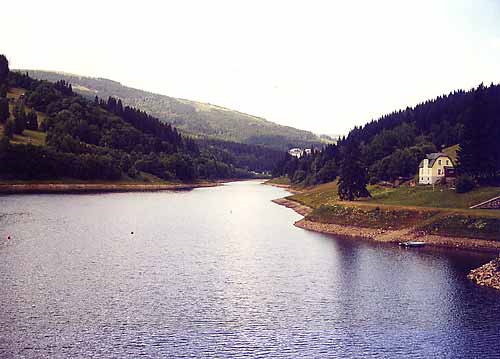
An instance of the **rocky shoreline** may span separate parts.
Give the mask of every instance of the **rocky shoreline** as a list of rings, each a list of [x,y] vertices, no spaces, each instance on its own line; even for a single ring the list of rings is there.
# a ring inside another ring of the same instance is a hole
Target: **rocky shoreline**
[[[467,278],[473,281],[479,285],[494,288],[500,291],[500,256],[478,268],[473,270],[468,274]]]
[[[423,241],[427,245],[437,247],[459,249],[490,253],[500,253],[500,242],[477,239],[432,235],[428,235],[416,232],[411,228],[407,228],[399,230],[376,229],[316,222],[304,218],[294,223],[296,227],[321,233],[330,234],[347,238],[369,240],[380,242],[393,243],[398,243],[402,241]],[[500,290],[500,257],[470,272],[468,278],[480,285],[495,288]],[[274,203],[293,209],[301,215],[306,217],[312,210],[312,209],[297,202],[284,198],[273,200]]]
[[[126,192],[149,191],[174,190],[189,190],[202,187],[213,187],[219,185],[219,183],[205,182],[207,183],[181,184],[149,184],[133,183],[129,184],[83,183],[49,183],[27,184],[0,184],[0,194],[25,194],[48,193],[81,193],[104,192]]]

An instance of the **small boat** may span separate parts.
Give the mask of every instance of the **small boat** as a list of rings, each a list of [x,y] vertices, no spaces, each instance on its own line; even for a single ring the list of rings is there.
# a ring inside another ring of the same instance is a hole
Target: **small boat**
[[[422,247],[426,245],[426,243],[421,241],[408,241],[406,242],[401,242],[400,241],[399,246],[404,247]]]

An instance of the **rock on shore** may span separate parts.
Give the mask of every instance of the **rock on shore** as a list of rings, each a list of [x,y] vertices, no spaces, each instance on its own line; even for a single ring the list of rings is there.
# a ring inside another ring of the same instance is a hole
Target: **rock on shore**
[[[499,257],[491,261],[478,268],[471,271],[468,275],[468,279],[473,281],[480,285],[494,288],[500,290],[500,257]]]

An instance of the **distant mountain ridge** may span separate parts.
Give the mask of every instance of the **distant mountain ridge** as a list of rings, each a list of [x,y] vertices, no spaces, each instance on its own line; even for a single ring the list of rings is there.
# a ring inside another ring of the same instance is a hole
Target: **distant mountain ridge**
[[[262,118],[208,103],[199,102],[162,95],[125,86],[116,81],[103,78],[95,78],[60,72],[54,72],[38,70],[17,70],[18,72],[26,72],[33,78],[54,82],[63,80],[73,85],[73,90],[85,96],[90,97],[97,96],[106,100],[109,96],[121,99],[125,105],[133,106],[147,112],[163,121],[169,122],[182,131],[197,137],[204,137],[255,145],[260,145],[282,150],[287,150],[293,147],[318,147],[322,142],[321,138],[311,132],[273,123]]]

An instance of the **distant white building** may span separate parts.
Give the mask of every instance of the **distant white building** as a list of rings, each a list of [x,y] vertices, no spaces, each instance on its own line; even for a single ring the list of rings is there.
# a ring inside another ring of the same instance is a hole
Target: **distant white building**
[[[292,156],[299,158],[302,156],[303,152],[303,150],[299,148],[293,148],[289,150],[288,153]]]
[[[312,149],[309,149],[293,148],[289,150],[288,153],[292,156],[299,158],[306,154],[307,155],[311,154],[312,153]]]

